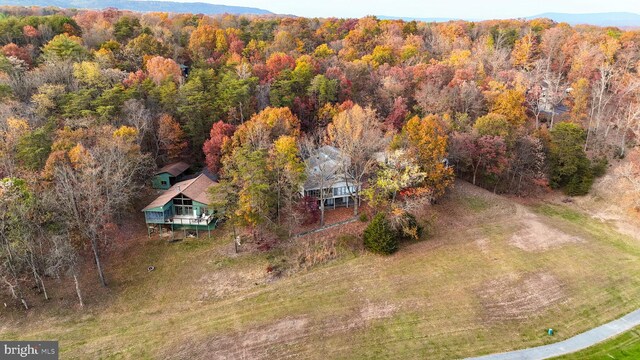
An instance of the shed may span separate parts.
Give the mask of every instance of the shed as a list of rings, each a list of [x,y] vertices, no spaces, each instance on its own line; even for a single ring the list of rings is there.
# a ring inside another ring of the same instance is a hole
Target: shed
[[[165,166],[158,170],[154,175],[152,179],[152,188],[166,190],[184,178],[185,171],[189,169],[190,165],[184,162],[176,162]]]

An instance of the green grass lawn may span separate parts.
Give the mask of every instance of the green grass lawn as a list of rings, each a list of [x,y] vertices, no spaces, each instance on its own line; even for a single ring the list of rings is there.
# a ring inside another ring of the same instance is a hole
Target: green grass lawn
[[[575,353],[556,358],[558,360],[565,360],[582,359],[586,360],[595,359],[640,359],[640,328],[636,328],[604,342]]]
[[[331,262],[273,280],[267,271],[269,253],[233,254],[231,241],[218,230],[212,240],[202,239],[170,244],[162,240],[139,240],[136,252],[111,263],[108,274],[112,282],[104,298],[83,310],[35,311],[26,318],[17,314],[0,326],[1,339],[59,339],[63,358],[161,359],[208,358],[407,359],[450,359],[511,350],[562,340],[614,319],[640,307],[640,246],[635,239],[619,234],[607,224],[560,205],[543,204],[526,207],[462,183],[449,199],[434,207],[437,213],[436,230],[429,240],[404,245],[390,258],[366,254],[344,256]],[[545,328],[557,328],[557,336],[547,337]],[[147,265],[156,265],[156,271],[147,272]]]

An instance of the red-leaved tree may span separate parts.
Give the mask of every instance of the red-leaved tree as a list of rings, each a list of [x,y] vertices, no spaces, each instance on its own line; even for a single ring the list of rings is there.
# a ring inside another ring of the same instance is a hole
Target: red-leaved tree
[[[506,143],[503,138],[499,136],[479,136],[475,134],[465,133],[457,133],[452,136],[452,143],[450,149],[451,158],[460,164],[459,170],[471,172],[472,178],[472,182],[475,186],[478,176],[495,180],[507,169],[509,162]]]
[[[393,107],[390,113],[385,120],[385,124],[391,129],[397,130],[401,129],[409,112],[407,106],[407,101],[402,97],[397,97],[394,102]]]
[[[222,152],[222,149],[226,142],[229,141],[235,130],[235,126],[231,124],[225,123],[223,121],[219,121],[214,123],[210,131],[210,138],[206,140],[203,146],[203,150],[206,160],[206,164],[209,170],[214,173],[218,173],[220,169]]]

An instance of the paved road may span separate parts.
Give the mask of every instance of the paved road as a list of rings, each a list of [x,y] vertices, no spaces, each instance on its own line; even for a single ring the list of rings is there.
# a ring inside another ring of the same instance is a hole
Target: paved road
[[[560,342],[542,346],[503,353],[495,354],[468,359],[471,360],[531,360],[546,359],[578,351],[599,343],[607,339],[622,333],[640,325],[640,309],[621,318]]]

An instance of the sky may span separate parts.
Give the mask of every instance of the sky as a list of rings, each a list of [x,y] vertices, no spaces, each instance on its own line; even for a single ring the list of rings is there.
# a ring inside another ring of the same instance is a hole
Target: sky
[[[582,13],[607,12],[629,12],[640,13],[640,0],[463,0],[313,0],[309,1],[305,0],[172,0],[184,2],[207,2],[216,4],[255,7],[265,9],[278,14],[288,14],[309,17],[360,17],[368,15],[378,15],[402,17],[427,18],[439,17],[469,19],[483,19],[516,18],[536,15],[547,12]]]

